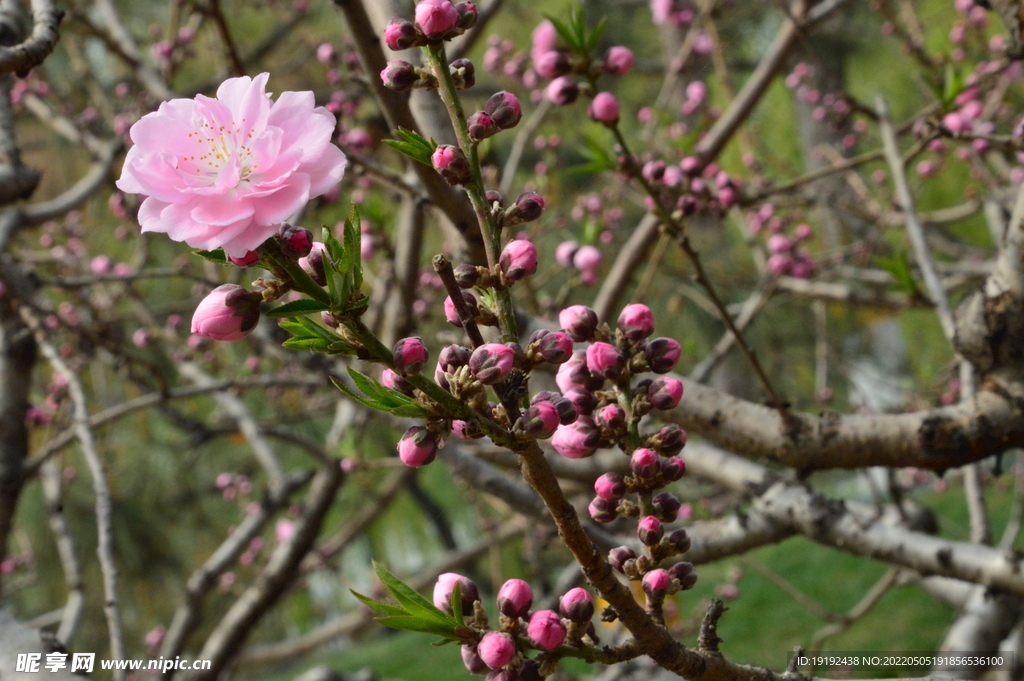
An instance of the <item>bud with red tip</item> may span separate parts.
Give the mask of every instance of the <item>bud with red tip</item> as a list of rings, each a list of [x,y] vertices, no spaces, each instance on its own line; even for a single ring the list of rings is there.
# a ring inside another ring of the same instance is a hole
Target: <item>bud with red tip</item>
[[[622,546],[611,549],[608,560],[610,566],[616,571],[621,573],[625,573],[627,561],[636,560],[636,553],[630,547]]]
[[[471,674],[478,675],[484,675],[489,671],[489,667],[483,661],[478,654],[476,646],[463,645],[461,648],[461,654],[463,662],[466,668]]]
[[[620,113],[620,106],[618,100],[613,94],[606,92],[601,92],[596,95],[588,108],[588,116],[594,121],[608,124],[612,124],[618,121]]]
[[[682,478],[685,472],[685,462],[678,457],[670,457],[661,463],[661,470],[663,478],[666,482],[674,482]]]
[[[408,91],[412,89],[420,78],[415,66],[409,62],[402,60],[394,60],[388,62],[386,66],[380,73],[381,79],[385,87],[398,92]]]
[[[470,370],[479,381],[486,385],[492,385],[503,381],[513,367],[515,358],[513,349],[500,343],[487,343],[476,348],[470,357],[469,366]]]
[[[462,322],[457,310],[450,296],[445,300],[443,305],[446,319],[450,324],[462,329]],[[463,299],[471,314],[475,317],[479,312],[477,301],[475,297],[467,291],[462,292]]]
[[[566,391],[564,397],[574,403],[578,409],[579,413],[590,416],[597,404],[597,399],[595,395],[585,388],[576,387]]]
[[[595,491],[600,498],[610,501],[616,501],[622,498],[626,492],[626,488],[622,474],[614,472],[608,472],[599,477],[595,482],[594,487]]]
[[[439,145],[432,155],[431,160],[433,166],[450,185],[457,185],[465,183],[470,177],[470,168],[468,160],[461,148],[453,145]]]
[[[421,426],[413,426],[407,430],[399,441],[397,446],[400,459],[406,465],[412,468],[417,468],[431,463],[437,455],[438,443],[435,434]]]
[[[491,96],[485,106],[485,110],[499,128],[508,129],[515,127],[522,118],[522,110],[518,98],[512,93],[505,91],[501,91]]]
[[[499,129],[490,116],[484,111],[477,111],[468,118],[467,123],[470,138],[478,142],[492,136],[497,133]]]
[[[563,364],[573,355],[573,342],[564,332],[541,329],[531,335],[526,351],[527,357],[535,361],[542,361],[555,364]]]
[[[458,28],[465,30],[473,27],[477,22],[479,13],[475,4],[471,2],[460,2],[455,5],[456,10],[459,15]]]
[[[561,76],[554,79],[545,89],[545,95],[554,105],[563,106],[569,105],[576,101],[579,95],[579,85],[571,78],[567,76]]]
[[[382,373],[381,384],[390,389],[395,390],[409,396],[413,395],[414,387],[401,375],[389,368],[385,368]]]
[[[554,404],[547,402],[537,402],[522,413],[524,431],[539,439],[548,439],[555,433],[560,424],[560,415]]]
[[[626,367],[626,358],[613,345],[603,342],[594,342],[586,350],[587,367],[592,375],[613,380],[620,379]]]
[[[284,256],[291,260],[298,260],[309,255],[314,244],[312,233],[304,228],[293,226],[287,223],[283,223],[275,238],[276,238]]]
[[[569,425],[561,425],[556,431],[551,441],[552,445],[559,453],[568,458],[585,458],[594,454],[600,441],[600,432],[592,418],[585,416],[580,416],[576,421]]]
[[[527,630],[527,636],[542,649],[548,651],[553,650],[563,643],[567,633],[565,627],[557,613],[551,610],[542,610],[534,613],[530,618]]]
[[[668,377],[660,377],[652,381],[647,390],[647,397],[650,402],[655,408],[665,410],[674,408],[678,405],[683,394],[683,385],[680,380]]]
[[[417,32],[415,25],[409,21],[401,19],[394,19],[385,27],[384,34],[385,42],[391,50],[397,51],[406,49],[417,46],[420,42],[420,37]]]
[[[259,254],[255,251],[250,251],[241,257],[228,256],[228,260],[234,265],[238,267],[246,267],[253,264],[259,260]]]
[[[396,370],[405,375],[414,375],[419,373],[428,360],[428,352],[421,338],[417,337],[410,337],[398,341],[393,348],[393,359]]]
[[[681,501],[674,495],[667,492],[663,492],[653,496],[652,503],[656,510],[658,510],[661,518],[664,522],[675,522],[681,507]]]
[[[617,404],[612,403],[604,406],[598,409],[594,415],[595,421],[601,426],[613,431],[621,427],[625,422],[626,415],[624,410]]]
[[[534,595],[532,589],[527,582],[519,579],[510,579],[504,583],[497,595],[498,610],[507,617],[515,619],[522,617],[526,617],[533,602]]]
[[[478,654],[487,666],[493,669],[500,669],[510,662],[515,653],[515,643],[511,636],[501,632],[491,631],[484,635],[477,649]]]
[[[475,601],[479,600],[479,592],[475,584],[467,577],[454,573],[444,573],[439,576],[433,591],[433,603],[435,607],[449,614],[453,613],[451,602],[453,590],[456,583],[460,586],[462,613],[472,613]]]
[[[605,56],[604,63],[604,68],[606,72],[612,75],[624,75],[630,71],[634,63],[634,56],[632,51],[625,47],[621,46],[616,46],[609,49]]]
[[[648,448],[637,448],[631,456],[630,465],[632,473],[638,478],[647,481],[653,480],[657,475],[661,466],[659,457],[654,451]]]
[[[642,580],[642,586],[644,591],[651,600],[660,600],[664,598],[671,586],[672,580],[667,570],[661,569],[655,569],[645,574]]]
[[[572,340],[579,342],[590,340],[597,330],[598,322],[596,313],[591,309],[582,305],[574,305],[562,310],[559,314],[559,323]]]
[[[508,242],[500,256],[498,266],[509,281],[518,281],[536,272],[537,266],[537,250],[535,245],[528,240],[519,239]]]
[[[617,322],[617,327],[628,340],[638,341],[648,337],[653,333],[655,322],[650,308],[642,304],[632,304],[626,306],[622,311]]]
[[[192,320],[191,333],[218,341],[232,341],[239,340],[253,330],[259,321],[260,313],[259,305],[262,300],[261,294],[248,291],[239,285],[225,284],[216,288],[201,301],[196,309]]]
[[[531,191],[523,193],[517,197],[515,204],[508,209],[504,214],[502,219],[504,227],[510,227],[534,221],[540,217],[545,207],[545,200],[539,195]]]
[[[559,416],[560,425],[568,425],[573,423],[579,418],[580,412],[579,407],[572,400],[562,397],[551,400]]]
[[[460,18],[459,13],[450,0],[423,0],[416,6],[415,15],[415,21],[421,32],[430,40],[441,40],[447,32],[456,27]]]
[[[313,242],[312,247],[308,255],[299,259],[298,263],[314,282],[321,286],[325,286],[327,283],[324,259],[325,245],[321,242]]]
[[[453,61],[449,66],[449,71],[458,90],[463,90],[472,88],[475,84],[475,66],[469,59],[461,58]]]
[[[686,562],[681,562],[672,566],[668,571],[670,577],[679,581],[681,590],[688,590],[693,588],[697,581],[697,574],[692,563]]]
[[[567,73],[571,70],[571,63],[568,56],[565,52],[558,50],[551,50],[539,55],[534,59],[534,69],[538,75],[546,79],[554,79]]]
[[[571,621],[579,623],[585,623],[590,621],[594,614],[595,608],[593,598],[589,592],[582,588],[577,587],[570,590],[560,599],[559,606],[561,615]]]
[[[618,518],[618,501],[605,499],[598,496],[593,499],[588,506],[588,511],[594,521],[602,523],[608,523],[612,522]]]
[[[653,516],[646,516],[640,522],[638,526],[638,535],[641,541],[648,546],[653,546],[658,544],[664,536],[664,529],[660,520]]]
[[[672,371],[677,365],[681,356],[681,345],[673,339],[661,337],[649,341],[644,348],[645,357],[652,372],[662,374]]]

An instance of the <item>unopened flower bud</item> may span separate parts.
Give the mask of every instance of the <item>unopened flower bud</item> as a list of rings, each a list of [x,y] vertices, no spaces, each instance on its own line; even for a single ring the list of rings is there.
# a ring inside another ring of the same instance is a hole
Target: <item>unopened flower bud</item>
[[[469,162],[461,148],[451,145],[439,145],[431,157],[432,165],[451,186],[462,184],[469,180],[470,174]]]
[[[593,393],[584,388],[573,388],[566,391],[564,397],[575,404],[580,414],[591,415],[597,403],[597,398]]]
[[[650,336],[654,329],[654,318],[650,308],[642,304],[632,304],[626,306],[622,311],[617,322],[617,327],[627,339],[635,341],[641,340]]]
[[[415,21],[421,32],[430,40],[441,40],[449,30],[457,26],[460,18],[457,10],[450,0],[422,0],[415,8]]]
[[[464,90],[472,88],[475,84],[475,66],[469,59],[463,58],[454,60],[448,67],[458,90]]]
[[[517,239],[508,242],[500,255],[498,266],[509,281],[518,281],[537,271],[537,250],[535,245],[527,240]]]
[[[413,89],[415,83],[419,80],[419,76],[414,65],[406,61],[400,60],[394,60],[388,62],[386,66],[380,73],[381,79],[385,87],[398,92],[408,91]]]
[[[192,320],[191,333],[218,341],[232,341],[239,340],[253,330],[259,321],[262,296],[258,293],[248,291],[242,287],[232,284],[224,284],[214,289],[197,306]]]
[[[559,603],[559,609],[562,616],[574,622],[581,623],[590,622],[594,614],[595,608],[593,598],[589,592],[582,588],[578,587],[572,589],[562,596]]]
[[[614,500],[607,500],[599,496],[593,499],[588,506],[588,510],[593,520],[602,523],[608,523],[612,522],[618,518],[617,506],[619,501]]]
[[[660,509],[660,517],[665,522],[675,522],[681,507],[681,501],[674,495],[667,492],[662,492],[653,497],[652,502],[656,509]]]
[[[298,263],[314,282],[321,286],[325,286],[327,283],[324,256],[325,245],[321,242],[313,242],[312,247],[308,255],[299,259]]]
[[[500,343],[487,343],[476,348],[470,357],[469,366],[470,370],[479,381],[486,385],[492,385],[503,381],[513,367],[515,358],[513,349]]]
[[[576,101],[579,95],[579,85],[571,78],[567,76],[561,76],[554,79],[545,89],[545,95],[554,105],[563,106],[569,105]]]
[[[321,311],[321,320],[324,325],[330,328],[338,328],[339,323],[333,316],[329,311]]]
[[[466,440],[483,438],[485,434],[476,421],[453,420],[452,425],[452,432],[459,437]]]
[[[417,337],[410,337],[398,341],[393,348],[393,360],[396,370],[405,375],[414,375],[419,373],[428,360],[428,352],[421,338]]]
[[[517,223],[527,223],[537,220],[543,212],[545,207],[545,200],[535,192],[529,191],[521,194],[517,197],[515,205]]]
[[[532,396],[529,403],[532,405],[542,402],[552,402],[557,399],[561,399],[561,393],[554,391],[540,391]]]
[[[617,501],[623,497],[626,492],[626,488],[622,474],[614,472],[608,472],[599,477],[595,482],[594,487],[595,491],[600,498],[610,501]]]
[[[677,455],[681,452],[687,441],[688,437],[687,432],[677,425],[671,424],[663,427],[653,435],[647,438],[647,446],[653,449],[662,456],[669,457],[673,457]]]
[[[576,403],[569,399],[562,397],[551,401],[554,406],[559,416],[559,423],[564,426],[574,423],[578,418],[580,414],[580,410]]]
[[[459,15],[458,27],[463,30],[467,30],[475,25],[478,19],[478,10],[475,4],[471,2],[461,2],[454,5]]]
[[[414,388],[402,375],[394,371],[389,368],[385,368],[382,373],[381,383],[386,387],[397,391],[412,397]]]
[[[534,594],[528,583],[520,579],[510,579],[504,583],[497,595],[497,603],[499,611],[507,617],[515,619],[522,617],[526,617],[533,602]]]
[[[636,559],[636,554],[630,547],[623,546],[612,549],[609,553],[608,561],[611,567],[616,571],[621,573],[625,573],[625,565],[627,561]]]
[[[527,636],[543,650],[549,651],[553,650],[563,643],[567,633],[565,627],[557,613],[551,610],[542,610],[534,613],[530,618],[527,630]]]
[[[536,56],[534,59],[534,69],[538,75],[545,79],[551,80],[564,75],[570,71],[572,66],[569,56],[566,52],[559,50],[550,50]]]
[[[661,337],[649,341],[644,348],[644,353],[651,370],[655,373],[662,374],[672,371],[677,365],[681,356],[681,345],[673,339]]]
[[[337,55],[337,51],[334,45],[330,43],[323,43],[318,48],[316,52],[316,58],[321,64],[328,65],[336,61]]]
[[[545,329],[540,329],[531,335],[527,350],[529,356],[538,357],[546,362],[554,364],[564,364],[573,354],[573,342],[566,333],[559,331],[553,331]]]
[[[477,142],[492,136],[497,133],[499,129],[490,116],[484,111],[477,111],[468,118],[467,123],[469,135],[471,139]]]
[[[478,647],[478,655],[491,669],[500,669],[510,662],[515,653],[515,643],[511,636],[502,632],[491,631],[484,635]]]
[[[617,122],[619,118],[620,110],[620,106],[617,99],[613,94],[606,92],[601,92],[596,95],[588,108],[588,115],[592,120],[603,123],[610,124]]]
[[[616,380],[621,377],[626,366],[626,358],[613,345],[603,342],[594,342],[586,350],[587,367],[592,375],[612,380]]]
[[[495,204],[497,204],[499,208],[504,207],[504,203],[502,195],[498,191],[492,190],[488,190],[485,194],[485,198],[488,206],[492,206]]]
[[[399,456],[403,463],[412,468],[417,468],[431,463],[436,456],[438,445],[436,437],[432,432],[421,426],[413,426],[407,430],[398,443]]]
[[[446,320],[455,327],[462,328],[462,322],[457,310],[449,295],[444,302],[444,309]],[[471,314],[474,316],[479,313],[478,305],[475,297],[467,291],[462,292],[463,299],[470,310]]]
[[[661,467],[658,455],[652,450],[648,448],[639,448],[633,451],[630,462],[630,467],[633,474],[638,478],[647,481],[653,480],[657,475]]]
[[[691,590],[698,580],[697,574],[692,563],[686,562],[680,562],[669,568],[668,573],[670,577],[679,581],[681,590]]]
[[[228,256],[228,260],[234,265],[238,267],[246,267],[253,264],[259,260],[259,254],[255,251],[250,251],[241,257]],[[104,273],[102,271],[97,273],[98,274]]]
[[[609,49],[605,56],[604,63],[604,67],[606,72],[612,75],[624,75],[630,71],[634,62],[634,56],[632,51],[625,47],[621,46],[616,46]]]
[[[585,458],[594,454],[600,441],[600,432],[592,418],[585,416],[579,416],[574,422],[568,425],[560,425],[556,431],[551,441],[552,445],[559,453],[568,458]]]
[[[467,264],[463,264],[454,268],[453,272],[456,282],[460,288],[467,289],[473,288],[480,280],[481,276],[477,266]]]
[[[485,106],[485,110],[490,116],[498,127],[502,129],[509,129],[515,127],[519,122],[522,116],[522,110],[518,98],[512,93],[505,91],[501,91],[491,96]]]
[[[397,51],[406,49],[417,46],[419,39],[415,25],[409,21],[401,19],[394,19],[385,27],[384,34],[385,42],[391,50]]]
[[[666,377],[660,377],[652,381],[647,390],[647,396],[649,401],[655,408],[665,410],[674,408],[678,405],[683,394],[683,383],[677,379]]]
[[[662,569],[656,569],[644,574],[642,581],[642,586],[644,591],[651,600],[660,600],[664,598],[668,591],[671,585],[671,578],[666,570]]]
[[[670,533],[667,540],[672,547],[680,554],[686,553],[691,547],[691,541],[685,529],[681,528]]]
[[[575,241],[566,241],[559,244],[555,250],[555,257],[556,261],[561,267],[566,268],[572,267],[575,254],[579,248],[579,244]]]
[[[624,410],[617,404],[612,403],[604,406],[596,410],[594,417],[597,424],[610,430],[615,430],[621,427],[625,422],[626,415]]]
[[[466,668],[471,674],[478,675],[484,675],[489,671],[489,667],[483,661],[479,656],[476,646],[463,645],[461,648],[461,654],[463,662]]]
[[[685,463],[680,457],[671,457],[662,461],[661,470],[663,478],[666,482],[674,482],[682,478],[685,472]]]
[[[287,223],[283,223],[275,238],[276,238],[280,246],[282,252],[288,259],[296,261],[309,255],[313,246],[314,241],[311,232],[303,228],[291,225]]]
[[[597,330],[598,322],[596,313],[591,309],[582,305],[573,305],[562,310],[559,314],[559,323],[572,340],[578,342],[589,341]]]
[[[467,577],[454,573],[444,573],[439,576],[433,590],[433,603],[435,607],[449,614],[453,613],[451,602],[453,590],[456,583],[460,585],[462,612],[468,614],[473,612],[473,603],[479,599],[479,592],[475,584]]]
[[[653,516],[647,516],[640,520],[638,527],[638,535],[641,541],[648,546],[653,546],[658,544],[664,536],[664,529],[660,520]]]
[[[548,439],[554,434],[560,424],[559,412],[551,402],[537,402],[522,413],[523,425],[526,432],[539,439]]]

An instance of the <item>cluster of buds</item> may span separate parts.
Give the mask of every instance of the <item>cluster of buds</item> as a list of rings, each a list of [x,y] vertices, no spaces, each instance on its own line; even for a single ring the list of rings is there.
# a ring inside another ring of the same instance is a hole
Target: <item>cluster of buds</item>
[[[706,214],[717,220],[723,219],[727,210],[736,204],[740,196],[739,182],[713,162],[705,165],[696,157],[684,157],[678,164],[668,164],[660,160],[649,161],[640,168],[640,174],[651,189],[655,198],[648,198],[648,208],[654,210],[656,201],[672,212],[674,219],[679,220],[697,214]]]
[[[433,605],[450,614],[453,610],[451,601],[455,585],[459,584],[462,611],[465,615],[468,629],[462,649],[463,662],[470,673],[491,678],[530,680],[549,676],[558,657],[547,656],[543,661],[526,656],[529,651],[536,650],[551,653],[564,644],[575,647],[596,646],[601,644],[592,621],[595,611],[593,596],[583,588],[573,588],[559,599],[559,610],[539,610],[531,612],[534,599],[533,590],[526,581],[511,578],[500,588],[496,599],[499,618],[498,628],[490,628],[485,610],[479,600],[479,591],[469,578],[453,573],[446,573],[439,577],[433,592]]]
[[[809,251],[802,245],[813,236],[813,229],[808,224],[800,224],[794,227],[788,236],[785,233],[789,222],[782,216],[776,214],[774,205],[765,202],[757,210],[751,212],[748,218],[748,225],[752,234],[757,234],[765,230],[769,235],[765,244],[769,252],[766,267],[771,274],[781,275],[785,274],[798,278],[811,278],[816,268],[816,264]]]
[[[437,43],[457,37],[473,26],[479,17],[476,5],[471,2],[453,3],[449,0],[421,0],[416,7],[414,23],[403,19],[394,19],[385,27],[384,38],[389,48],[396,51]]]

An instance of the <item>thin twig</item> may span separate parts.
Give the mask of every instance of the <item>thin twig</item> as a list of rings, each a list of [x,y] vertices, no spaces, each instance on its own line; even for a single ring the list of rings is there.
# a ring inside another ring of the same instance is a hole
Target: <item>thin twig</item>
[[[84,607],[84,587],[79,564],[75,551],[75,546],[63,510],[63,463],[52,459],[42,469],[42,486],[49,514],[49,524],[54,536],[68,592],[67,602],[61,612],[60,623],[56,635],[58,640],[67,647],[74,634]]]

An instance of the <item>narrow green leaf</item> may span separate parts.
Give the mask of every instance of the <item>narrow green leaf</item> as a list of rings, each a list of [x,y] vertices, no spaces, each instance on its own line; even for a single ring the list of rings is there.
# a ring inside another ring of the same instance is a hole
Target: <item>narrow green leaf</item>
[[[549,14],[543,14],[552,24],[555,27],[556,31],[569,48],[575,52],[579,52],[581,46],[577,41],[573,29],[563,21]]]
[[[384,143],[410,158],[425,165],[432,166],[430,158],[433,152],[428,152],[424,149],[408,142],[386,139]]]
[[[397,616],[376,618],[375,621],[384,626],[394,629],[432,634],[447,638],[455,639],[453,628],[449,625],[419,617],[406,615],[408,616]]]
[[[318,338],[312,338],[307,337],[303,338],[292,338],[285,340],[282,344],[283,348],[325,353],[328,349],[329,344],[326,340]]]
[[[389,410],[393,408],[401,406],[408,403],[408,398],[400,393],[386,388],[374,379],[348,367],[348,372],[359,389],[368,397],[386,406]]]
[[[207,260],[219,265],[226,266],[235,266],[227,258],[223,249],[217,249],[212,251],[200,250],[194,250],[193,253]]]
[[[380,563],[373,561],[374,568],[381,581],[399,603],[414,616],[424,618],[429,622],[436,623],[444,630],[440,635],[453,636],[454,622],[450,616],[440,610],[422,596],[391,573]]]
[[[588,54],[592,54],[607,27],[607,16],[604,16],[595,27],[593,31],[589,32],[586,44],[586,50]]]
[[[265,314],[269,318],[275,318],[290,317],[324,311],[330,308],[321,302],[310,299],[302,299],[295,301],[289,302],[275,308]]]
[[[352,293],[358,292],[362,284],[361,218],[357,206],[353,203],[350,215],[345,224],[346,247],[349,251],[350,265],[350,270],[352,277]]]
[[[306,335],[323,339],[329,342],[333,342],[337,340],[337,336],[332,331],[321,325],[305,317],[300,316],[292,318],[306,330]]]
[[[409,613],[402,608],[373,599],[350,589],[349,591],[362,603],[379,614],[391,616],[405,616]]]
[[[425,418],[430,415],[427,409],[418,404],[409,404],[397,407],[390,410],[391,414],[399,417],[410,418]]]
[[[341,341],[334,341],[329,344],[327,348],[327,353],[334,355],[352,355],[356,354],[356,348],[347,342]]]
[[[329,377],[335,386],[350,398],[372,409],[383,411],[387,411],[390,409],[387,406],[373,400],[367,399],[358,395],[342,382],[334,377]]]
[[[311,337],[309,333],[308,333],[303,325],[295,321],[287,320],[279,322],[279,327],[300,338]],[[318,335],[312,337],[319,337]]]
[[[451,595],[451,600],[453,612],[453,617],[458,626],[463,627],[465,626],[462,609],[461,584],[456,580]]]

